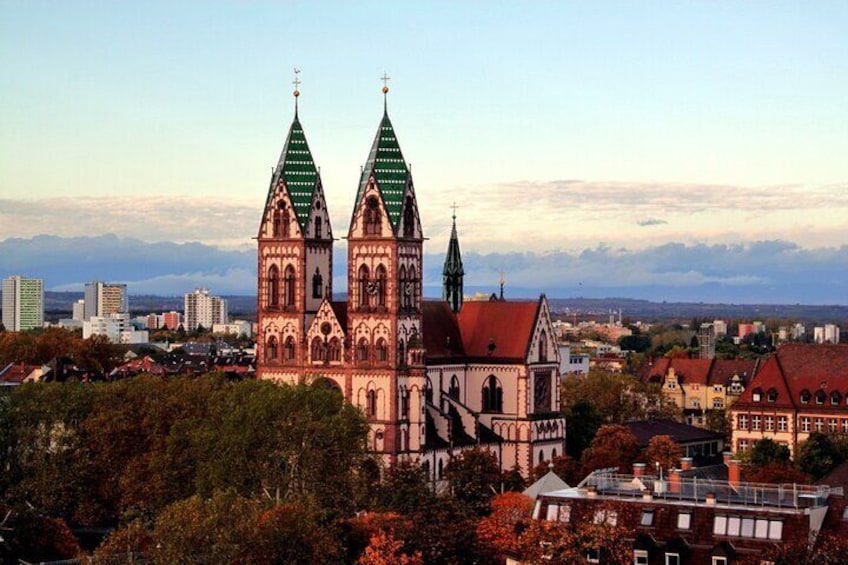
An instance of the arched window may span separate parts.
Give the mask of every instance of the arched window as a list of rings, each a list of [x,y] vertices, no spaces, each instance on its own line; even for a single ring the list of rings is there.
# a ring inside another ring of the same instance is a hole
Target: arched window
[[[544,457],[544,453],[543,450],[540,450],[539,455],[539,459],[538,463],[541,465],[545,461]]]
[[[368,266],[362,265],[358,271],[358,284],[359,302],[359,306],[363,308],[368,306],[369,274]]]
[[[406,366],[406,350],[404,341],[401,338],[398,343],[398,364],[402,366]]]
[[[356,353],[357,361],[362,362],[368,362],[368,343],[366,338],[361,338],[358,343]]]
[[[281,210],[281,223],[279,233],[279,237],[287,238],[290,237],[290,215],[289,210],[285,207],[285,203],[280,202],[279,206]]]
[[[268,274],[268,291],[267,304],[269,308],[275,308],[279,307],[279,270],[276,265],[272,265],[269,269]]]
[[[548,346],[546,333],[544,330],[540,332],[539,345],[539,363],[546,363],[548,359],[547,353],[549,352],[547,350]]]
[[[371,195],[366,202],[364,224],[366,235],[381,235],[381,216],[378,199]]]
[[[313,298],[321,298],[323,293],[323,278],[318,267],[316,267],[315,272],[312,279],[312,292]]]
[[[503,411],[503,393],[500,384],[494,375],[490,375],[487,379],[482,391],[482,400],[483,412],[494,412],[499,413]]]
[[[426,402],[431,403],[433,402],[433,389],[431,381],[428,376],[425,387],[425,398]]]
[[[408,419],[409,417],[409,409],[410,405],[409,400],[409,393],[405,387],[401,387],[400,394],[401,414],[401,418]]]
[[[317,336],[312,339],[311,345],[311,361],[315,362],[319,362],[324,360],[324,345],[322,339]]]
[[[377,339],[375,354],[377,362],[384,363],[388,361],[388,355],[386,343],[385,339],[381,338]]]
[[[407,279],[407,273],[405,265],[401,265],[399,270],[398,283],[398,304],[401,309],[404,309],[406,306],[405,298],[405,294]]]
[[[284,275],[284,295],[283,300],[284,306],[289,307],[294,306],[295,302],[295,269],[290,265],[286,267]]]
[[[451,378],[450,385],[448,391],[448,395],[452,398],[456,400],[460,400],[460,387],[458,378],[454,374]]]
[[[329,341],[328,348],[328,358],[330,362],[339,362],[341,359],[341,344],[339,338],[334,337]]]
[[[376,279],[377,305],[382,307],[386,305],[386,270],[383,265],[379,265],[376,270]]]
[[[415,217],[412,196],[407,196],[405,204],[404,215],[404,237],[411,238],[415,236]]]
[[[281,233],[282,223],[282,215],[280,210],[275,210],[273,214],[272,233],[272,237],[276,238],[280,237]]]
[[[269,363],[276,362],[278,358],[278,344],[276,336],[270,336],[266,342],[265,361]]]
[[[552,451],[551,460],[553,461],[557,456],[557,451],[555,447]]]
[[[288,362],[294,361],[295,357],[295,341],[293,335],[286,338],[284,345],[284,360]]]
[[[316,217],[315,219],[314,230],[314,235],[316,239],[320,239],[322,236],[322,218],[320,217]]]
[[[438,479],[444,479],[444,469],[443,460],[439,458],[438,465]]]
[[[375,417],[377,414],[377,394],[376,390],[372,389],[367,392],[367,415],[370,417]]]
[[[408,273],[406,287],[404,290],[406,303],[405,304],[407,309],[412,310],[417,310],[417,293],[418,289],[416,271],[415,266],[409,268]]]

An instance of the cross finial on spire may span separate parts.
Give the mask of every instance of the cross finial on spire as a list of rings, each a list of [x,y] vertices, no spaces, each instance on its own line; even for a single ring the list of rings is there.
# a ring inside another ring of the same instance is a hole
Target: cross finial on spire
[[[384,111],[387,111],[387,94],[389,91],[388,82],[390,78],[384,70],[384,73],[380,80],[382,80],[384,84],[382,91],[384,95]]]
[[[453,211],[452,216],[453,220],[457,219],[456,218],[456,211],[458,207],[458,206],[454,201],[453,203],[451,206],[451,207]]]
[[[296,67],[292,70],[294,70],[294,74],[295,78],[292,82],[295,88],[293,92],[293,95],[295,99],[295,114],[297,117],[298,103],[298,98],[300,94],[298,88],[301,82],[298,75],[302,72]]]

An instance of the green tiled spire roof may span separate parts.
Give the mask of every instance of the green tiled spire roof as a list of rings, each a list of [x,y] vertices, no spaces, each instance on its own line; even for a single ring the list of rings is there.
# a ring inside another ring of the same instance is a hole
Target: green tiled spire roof
[[[373,174],[385,205],[386,211],[392,225],[396,230],[399,223],[403,202],[403,197],[410,174],[404,159],[391,122],[386,111],[383,117],[364,168],[362,174],[354,210],[359,206],[365,192],[369,178]]]
[[[277,166],[274,171],[266,205],[266,210],[274,195],[276,188],[280,180],[284,181],[301,230],[305,231],[309,216],[315,190],[320,178],[296,112]]]

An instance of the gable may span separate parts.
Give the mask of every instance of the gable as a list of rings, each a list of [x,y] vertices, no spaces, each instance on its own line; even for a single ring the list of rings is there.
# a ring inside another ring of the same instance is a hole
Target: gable
[[[471,358],[507,361],[515,363],[524,363],[527,357],[529,347],[532,341],[532,332],[536,325],[538,303],[527,301],[474,301],[465,303],[457,317],[466,355]]]
[[[539,300],[537,311],[537,315],[525,359],[527,363],[544,362],[555,362],[559,365],[559,350],[556,341],[547,300],[543,294]]]

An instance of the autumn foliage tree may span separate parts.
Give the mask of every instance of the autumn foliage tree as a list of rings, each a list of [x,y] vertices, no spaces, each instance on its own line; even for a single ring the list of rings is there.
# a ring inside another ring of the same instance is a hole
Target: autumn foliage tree
[[[585,472],[589,473],[597,469],[615,467],[621,472],[627,472],[639,455],[640,450],[637,439],[625,426],[617,425],[606,425],[601,427],[589,447],[583,453],[581,462]]]
[[[505,553],[516,553],[521,549],[519,539],[530,524],[533,505],[533,500],[525,495],[515,492],[507,492],[493,497],[490,503],[491,513],[481,518],[477,525],[477,541],[481,554],[487,555],[494,562]]]
[[[658,467],[666,471],[679,466],[680,459],[683,455],[683,448],[670,437],[666,435],[661,435],[652,437],[645,451],[644,455],[649,471]]]

